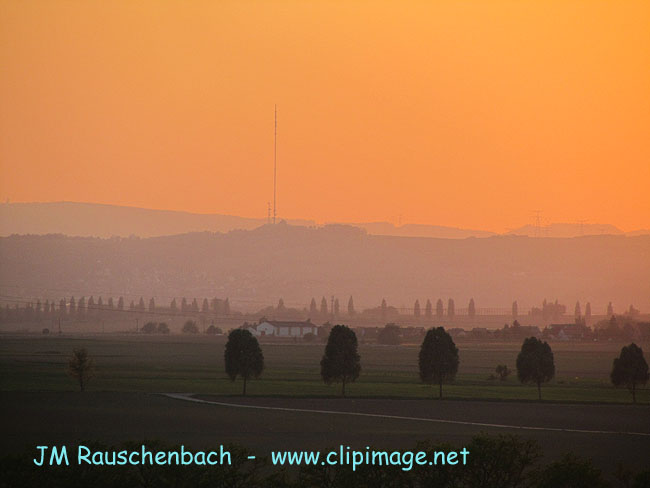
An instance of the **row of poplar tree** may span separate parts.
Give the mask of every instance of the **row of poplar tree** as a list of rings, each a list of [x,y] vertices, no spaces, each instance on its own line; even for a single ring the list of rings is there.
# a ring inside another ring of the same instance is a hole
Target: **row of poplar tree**
[[[326,384],[341,383],[341,395],[345,396],[346,384],[356,381],[361,372],[361,362],[356,335],[352,329],[344,325],[336,325],[331,329],[321,362],[321,377]],[[443,384],[453,381],[458,371],[459,363],[459,351],[449,333],[442,326],[428,330],[422,343],[419,354],[419,375],[422,382],[438,386],[440,399],[443,394]],[[228,377],[234,382],[239,375],[243,381],[243,395],[246,394],[247,380],[260,377],[264,368],[264,357],[257,339],[247,329],[235,329],[230,332],[225,348],[225,367]],[[541,386],[555,377],[554,356],[550,344],[535,337],[529,337],[524,340],[516,361],[517,375],[521,382],[537,385],[539,401],[541,399]],[[636,390],[639,385],[645,385],[649,378],[649,369],[641,348],[633,343],[622,348],[619,357],[614,360],[610,379],[615,386],[626,386],[630,390],[634,402],[636,402]],[[502,369],[508,367],[498,366]]]

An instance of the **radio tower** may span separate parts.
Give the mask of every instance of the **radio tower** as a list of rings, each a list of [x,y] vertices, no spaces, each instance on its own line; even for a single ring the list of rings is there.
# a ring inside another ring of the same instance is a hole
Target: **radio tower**
[[[277,105],[274,105],[274,165],[273,188],[273,224],[276,224],[277,209],[276,204],[277,177]]]

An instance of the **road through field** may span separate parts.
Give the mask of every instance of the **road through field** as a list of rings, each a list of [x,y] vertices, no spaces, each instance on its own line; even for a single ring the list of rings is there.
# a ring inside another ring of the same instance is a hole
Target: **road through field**
[[[645,432],[633,431],[586,429],[559,427],[507,424],[436,418],[386,414],[356,411],[313,409],[315,408],[298,408],[283,406],[274,406],[262,404],[242,403],[235,403],[231,401],[215,401],[197,397],[189,393],[163,393],[163,395],[173,399],[232,408],[240,408],[253,409],[315,414],[343,415],[400,420],[462,425],[487,428],[510,429],[556,432],[566,432],[590,434],[642,436],[650,437],[650,430]],[[550,408],[554,407],[551,403]]]

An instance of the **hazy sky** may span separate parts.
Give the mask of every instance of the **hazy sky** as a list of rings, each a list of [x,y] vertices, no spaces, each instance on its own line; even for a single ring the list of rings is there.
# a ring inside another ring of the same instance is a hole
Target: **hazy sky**
[[[612,223],[627,231],[650,225],[650,2],[618,1],[353,1],[40,1],[4,0],[0,5],[0,198],[15,201],[84,201],[265,217],[267,201],[272,200],[273,104],[279,106],[279,216],[327,221],[385,220],[460,226],[500,231],[531,222],[534,209],[547,221]]]

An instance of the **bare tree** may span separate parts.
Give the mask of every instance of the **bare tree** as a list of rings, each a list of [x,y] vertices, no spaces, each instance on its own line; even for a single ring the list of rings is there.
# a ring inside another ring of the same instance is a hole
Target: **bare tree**
[[[74,349],[71,357],[68,363],[68,374],[79,382],[80,390],[82,393],[85,389],[85,383],[93,376],[94,368],[94,361],[90,358],[86,349],[82,348],[80,349]]]

